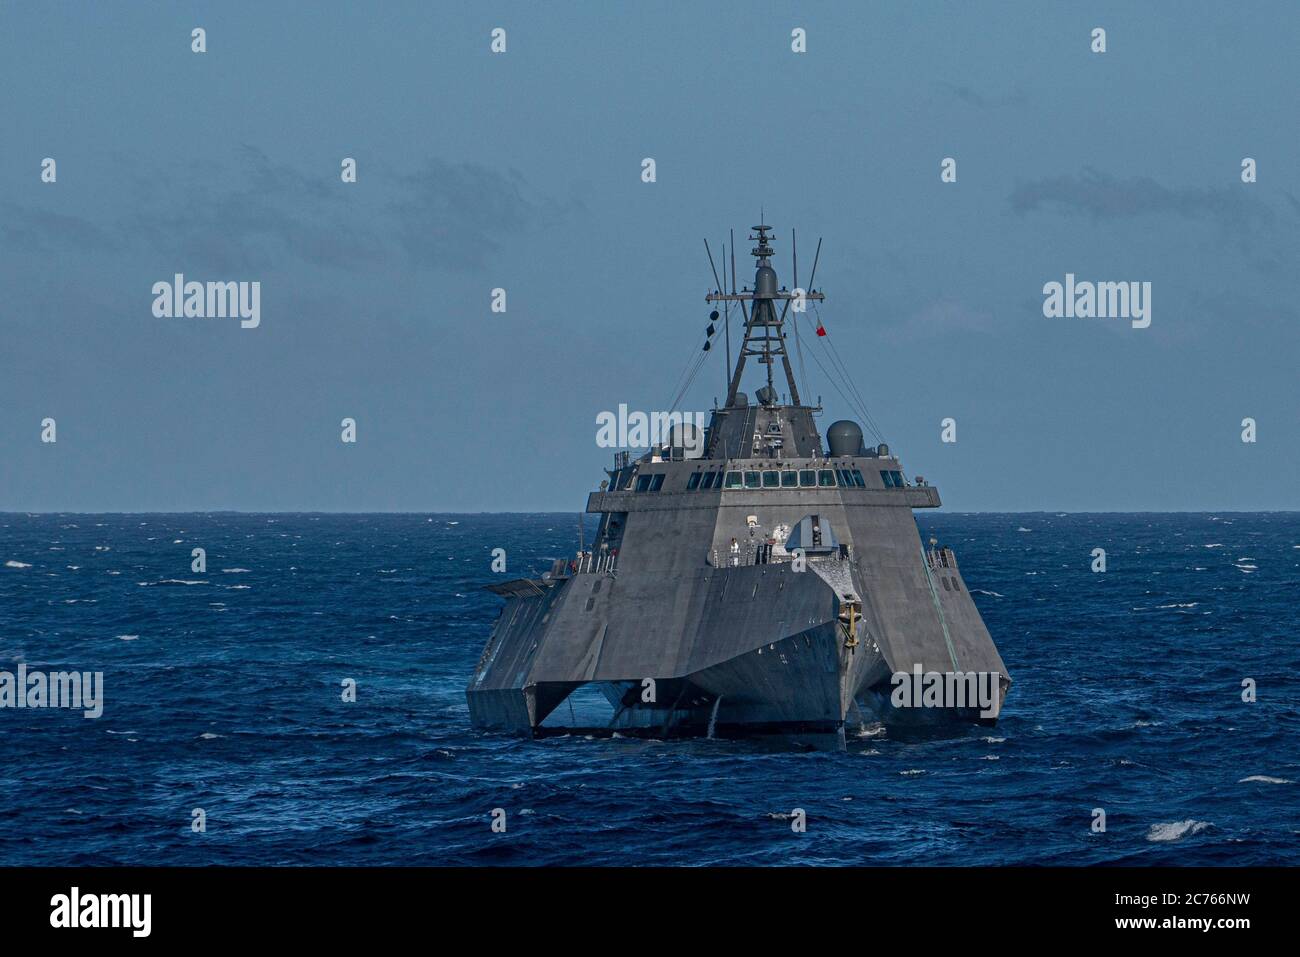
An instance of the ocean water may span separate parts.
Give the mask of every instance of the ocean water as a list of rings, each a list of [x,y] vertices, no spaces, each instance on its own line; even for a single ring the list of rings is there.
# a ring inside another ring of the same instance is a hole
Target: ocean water
[[[851,738],[846,753],[802,751],[776,742],[670,741],[561,737],[532,742],[469,729],[464,690],[501,602],[485,590],[492,548],[507,548],[510,577],[541,570],[577,545],[573,515],[0,515],[0,669],[103,671],[103,717],[53,709],[0,709],[0,865],[171,864],[1234,864],[1300,863],[1300,588],[1300,514],[918,514],[921,531],[951,546],[1015,681],[1000,724],[926,742],[893,740],[878,729]],[[787,817],[797,807],[807,812],[807,833],[794,834]],[[207,549],[207,572],[190,571],[193,547]],[[1095,547],[1107,549],[1107,572],[1089,571]],[[506,810],[506,833],[489,829],[493,808]],[[1106,833],[1092,833],[1093,808],[1106,810]],[[1255,679],[1258,701],[1242,702],[1244,678]],[[340,700],[346,678],[357,682],[356,703]],[[206,832],[190,828],[197,808],[206,814]]]

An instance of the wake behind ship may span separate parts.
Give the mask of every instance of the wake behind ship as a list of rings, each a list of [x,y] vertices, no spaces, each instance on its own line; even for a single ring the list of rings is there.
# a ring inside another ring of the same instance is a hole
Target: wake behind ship
[[[740,310],[744,331],[724,404],[715,410],[701,440],[684,427],[637,459],[621,451],[585,509],[600,516],[595,541],[542,576],[489,585],[506,600],[466,692],[473,726],[537,736],[549,731],[542,723],[580,686],[596,685],[613,710],[606,724],[581,730],[653,736],[779,734],[842,747],[846,727],[878,720],[910,727],[989,718],[970,698],[936,695],[931,707],[899,706],[900,675],[947,675],[949,691],[966,675],[989,678],[997,714],[1011,680],[949,548],[923,545],[911,509],[940,507],[939,491],[919,477],[910,481],[886,444],[868,447],[856,422],[838,421],[821,436],[813,417],[822,409],[802,403],[787,348],[786,320],[825,299],[819,291],[798,289],[796,261],[793,291],[778,287],[769,225],[758,225],[750,238],[757,263],[754,285],[736,292],[734,262],[728,294],[725,279],[705,300]],[[767,369],[753,403],[740,387],[748,358]],[[773,382],[779,361],[789,394],[780,396]]]

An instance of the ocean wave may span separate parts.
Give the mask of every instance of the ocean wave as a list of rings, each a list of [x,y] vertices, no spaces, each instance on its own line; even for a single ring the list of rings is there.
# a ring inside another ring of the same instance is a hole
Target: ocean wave
[[[24,563],[12,560],[5,561],[5,567],[20,569],[33,567],[28,563]]]
[[[1289,779],[1264,775],[1252,775],[1241,779],[1236,783],[1253,783],[1286,784],[1291,784],[1296,783]]]
[[[1190,834],[1195,835],[1212,826],[1211,822],[1202,821],[1191,819],[1186,819],[1181,821],[1155,824],[1151,825],[1147,835],[1147,840],[1154,842],[1166,842],[1177,841]]]

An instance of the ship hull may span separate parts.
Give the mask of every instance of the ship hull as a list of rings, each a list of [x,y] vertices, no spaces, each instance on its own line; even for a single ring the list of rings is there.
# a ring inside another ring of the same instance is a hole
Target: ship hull
[[[802,572],[789,563],[700,569],[681,578],[631,572],[582,574],[549,581],[537,580],[508,598],[466,694],[474,726],[532,736],[575,733],[665,738],[691,736],[724,738],[775,735],[826,747],[843,746],[846,728],[879,721],[908,733],[927,728],[937,731],[983,719],[970,707],[898,708],[889,700],[892,676],[917,669],[949,671],[963,667],[1002,675],[998,708],[1007,686],[1006,671],[955,566],[927,569],[913,523],[916,550],[900,549],[905,561],[880,551],[851,560],[810,562]],[[570,694],[584,685],[599,685],[611,705],[608,718],[597,722],[559,722],[551,717]]]

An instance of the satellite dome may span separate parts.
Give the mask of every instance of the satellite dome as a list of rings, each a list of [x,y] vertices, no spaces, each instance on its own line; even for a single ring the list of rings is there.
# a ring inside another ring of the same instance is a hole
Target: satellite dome
[[[863,437],[861,428],[855,422],[848,420],[840,420],[831,424],[827,430],[827,439],[831,457],[861,455],[863,448]]]

